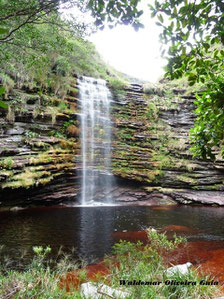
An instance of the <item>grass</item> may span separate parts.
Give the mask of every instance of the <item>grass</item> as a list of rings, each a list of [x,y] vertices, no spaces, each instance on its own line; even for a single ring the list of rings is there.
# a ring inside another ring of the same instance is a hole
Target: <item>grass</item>
[[[81,298],[79,294],[74,290],[71,295],[67,293],[65,289],[61,289],[59,286],[60,279],[62,274],[72,269],[77,269],[80,265],[76,263],[72,262],[70,256],[66,255],[62,255],[57,264],[54,268],[54,270],[51,269],[52,260],[48,259],[46,262],[46,256],[50,253],[51,249],[48,247],[44,248],[40,247],[34,247],[33,249],[36,255],[28,266],[26,270],[21,272],[22,271],[4,269],[4,267],[0,268],[0,299],[19,298],[33,298],[37,299],[54,298]]]
[[[7,169],[11,170],[13,168],[14,164],[14,162],[12,158],[8,157],[0,161],[0,168]]]
[[[46,179],[53,179],[52,175],[51,177],[51,172],[45,171],[44,170],[38,171],[35,169],[31,167],[29,168],[25,168],[24,171],[18,174],[14,175],[12,175],[11,180],[7,182],[2,184],[2,189],[7,188],[11,188],[13,189],[22,187],[23,188],[29,188],[36,185],[37,186],[44,178],[44,182],[46,182]]]
[[[185,240],[175,236],[173,241],[169,241],[165,234],[160,234],[155,231],[147,230],[149,242],[143,246],[142,242],[132,243],[125,241],[121,241],[113,246],[113,257],[108,256],[103,260],[109,269],[109,275],[99,275],[96,285],[103,283],[108,284],[113,288],[120,289],[128,293],[127,299],[162,298],[176,298],[180,299],[211,298],[220,291],[218,286],[213,286],[203,285],[200,281],[212,281],[207,277],[200,277],[195,269],[188,272],[185,276],[175,272],[171,277],[166,275],[166,267],[163,261],[163,257]],[[81,266],[72,260],[70,255],[58,254],[57,264],[51,262],[53,261],[47,257],[51,250],[50,248],[34,247],[35,256],[25,271],[13,271],[8,269],[2,265],[0,269],[0,299],[17,298],[83,298],[77,289],[69,287],[69,292],[62,288],[60,283],[65,274],[69,271],[77,269]],[[139,281],[158,282],[153,285],[134,285],[128,282],[135,281]],[[87,273],[84,268],[80,273],[80,281],[87,281]],[[187,285],[177,285],[184,281],[193,282]],[[119,281],[126,281],[125,286]]]
[[[5,92],[4,95],[7,100],[8,96],[8,95],[10,91],[14,88],[15,83],[12,78],[11,78],[6,74],[3,72],[1,74],[0,72],[0,76],[2,83],[3,87],[5,88]]]
[[[171,80],[167,79],[163,79],[159,82],[155,84],[149,83],[144,84],[143,89],[145,94],[150,95],[157,95],[161,97],[162,96],[168,95],[168,92],[172,94],[172,90],[175,89],[175,90],[184,91],[182,92],[186,95],[196,94],[194,93],[199,92],[204,88],[204,84],[200,83],[197,83],[192,86],[189,86],[189,82],[187,77],[181,77],[183,78]]]

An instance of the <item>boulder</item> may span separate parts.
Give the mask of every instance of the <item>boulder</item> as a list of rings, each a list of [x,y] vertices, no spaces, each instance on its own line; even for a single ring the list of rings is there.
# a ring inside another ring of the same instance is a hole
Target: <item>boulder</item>
[[[121,299],[131,295],[127,292],[126,292],[112,288],[104,284],[96,285],[90,282],[86,283],[81,284],[81,293],[86,299],[95,298],[93,299],[104,298],[112,298]]]
[[[188,262],[186,264],[182,264],[171,267],[166,270],[166,274],[169,276],[175,275],[176,274],[185,275],[189,273],[189,268],[193,266],[192,263]]]

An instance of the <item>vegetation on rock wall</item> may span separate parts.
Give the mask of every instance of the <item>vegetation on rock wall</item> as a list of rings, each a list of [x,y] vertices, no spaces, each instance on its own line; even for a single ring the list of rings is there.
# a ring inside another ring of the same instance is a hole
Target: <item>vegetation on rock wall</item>
[[[122,99],[116,99],[112,107],[113,115],[115,119],[114,148],[112,160],[113,173],[119,177],[135,181],[141,183],[143,189],[152,194],[161,193],[168,195],[179,201],[186,203],[194,202],[193,198],[197,197],[202,203],[205,196],[202,191],[218,191],[223,191],[223,161],[221,157],[217,158],[216,163],[201,160],[194,157],[190,149],[189,130],[193,126],[195,118],[193,111],[195,108],[195,97],[193,88],[203,89],[202,83],[194,87],[181,84],[184,79],[171,81],[162,81],[157,85],[146,84],[143,89],[135,90],[135,85],[129,85]],[[189,195],[187,198],[181,197],[184,192]],[[213,195],[208,193],[208,198]],[[220,198],[222,198],[222,192],[220,192]]]

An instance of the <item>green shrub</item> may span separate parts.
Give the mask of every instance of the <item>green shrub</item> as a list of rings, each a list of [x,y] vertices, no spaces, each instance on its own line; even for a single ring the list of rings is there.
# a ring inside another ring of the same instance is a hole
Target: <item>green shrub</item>
[[[153,101],[152,99],[149,103],[148,101],[148,105],[146,115],[147,116],[149,120],[155,120],[155,122],[158,118],[158,114],[159,110],[157,106]]]
[[[183,299],[187,298],[191,299],[198,298],[209,298],[219,289],[215,286],[210,286],[200,285],[200,281],[205,280],[212,280],[207,277],[200,277],[195,270],[191,270],[188,274],[184,275],[176,273],[171,276],[173,277],[168,277],[166,273],[166,267],[163,261],[163,257],[169,252],[177,247],[181,243],[186,239],[174,236],[173,242],[168,240],[165,234],[160,234],[152,230],[147,230],[149,242],[145,247],[141,242],[135,244],[127,241],[120,241],[120,243],[114,245],[113,252],[116,257],[115,262],[109,258],[107,261],[110,266],[112,272],[110,276],[113,287],[121,287],[120,281],[143,281],[161,282],[160,284],[154,285],[128,285],[122,286],[123,290],[129,292],[130,296],[126,297],[130,299],[141,298],[173,298]],[[190,281],[196,282],[196,285],[176,285],[166,284],[165,282],[170,280],[177,281],[177,282]]]
[[[128,84],[123,81],[117,78],[110,78],[108,79],[109,83],[109,86],[113,91],[115,94],[120,95],[124,95],[125,93],[125,88],[127,85]]]

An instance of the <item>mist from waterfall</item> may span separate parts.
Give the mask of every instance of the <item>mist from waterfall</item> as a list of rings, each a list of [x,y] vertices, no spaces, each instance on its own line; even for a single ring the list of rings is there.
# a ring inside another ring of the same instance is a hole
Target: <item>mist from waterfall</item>
[[[99,192],[104,194],[103,199],[104,203],[108,203],[112,200],[110,194],[113,178],[111,172],[111,133],[110,106],[112,99],[111,93],[106,85],[106,81],[101,79],[96,79],[84,76],[77,79],[78,81],[81,105],[81,131],[80,135],[81,141],[82,176],[81,187],[82,188],[81,195],[81,204],[84,205],[92,204],[98,197]]]

